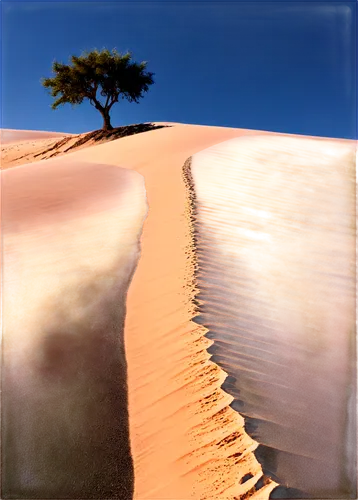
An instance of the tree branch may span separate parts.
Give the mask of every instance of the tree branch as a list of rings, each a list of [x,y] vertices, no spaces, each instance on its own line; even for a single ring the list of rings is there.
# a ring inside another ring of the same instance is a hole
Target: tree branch
[[[103,108],[101,104],[98,100],[96,94],[97,96],[98,83],[95,83],[93,87],[92,86],[92,91],[89,96],[90,102],[96,109],[101,109]]]
[[[110,110],[114,103],[117,102],[118,102],[118,94],[116,94],[112,96],[111,102],[108,108],[108,110]]]
[[[110,95],[109,93],[107,96],[106,102],[104,108],[106,109],[108,106],[109,101],[111,96]]]

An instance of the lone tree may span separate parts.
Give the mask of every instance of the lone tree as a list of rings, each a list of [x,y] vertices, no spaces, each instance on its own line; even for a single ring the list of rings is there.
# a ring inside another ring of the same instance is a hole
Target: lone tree
[[[74,106],[82,103],[86,98],[100,112],[103,118],[103,130],[113,130],[110,120],[110,111],[113,105],[121,98],[129,101],[138,103],[140,99],[153,83],[153,73],[146,71],[147,62],[135,63],[130,53],[120,54],[115,49],[111,51],[104,49],[101,51],[95,50],[83,53],[80,57],[71,56],[71,64],[67,65],[56,61],[53,63],[52,70],[55,76],[51,78],[42,78],[42,85],[50,91],[50,95],[55,98],[51,108],[55,109],[61,105],[69,103]]]

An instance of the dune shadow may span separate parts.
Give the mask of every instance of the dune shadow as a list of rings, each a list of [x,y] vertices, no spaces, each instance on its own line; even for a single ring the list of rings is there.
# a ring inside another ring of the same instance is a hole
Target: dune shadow
[[[8,170],[4,175],[3,194],[3,217],[5,221],[3,278],[4,284],[3,306],[2,377],[2,499],[114,499],[129,500],[133,497],[134,475],[129,436],[127,370],[124,341],[124,327],[127,292],[140,255],[139,237],[145,214],[145,194],[143,180],[139,174],[113,166],[69,161],[61,159]]]
[[[112,498],[130,500],[133,494],[133,468],[129,440],[128,403],[123,330],[124,326],[126,293],[134,270],[133,262],[128,268],[126,279],[118,282],[115,269],[108,277],[99,276],[80,290],[75,303],[76,319],[67,306],[62,309],[60,297],[57,303],[48,304],[47,309],[53,312],[52,319],[42,326],[40,334],[25,366],[18,366],[6,358],[3,366],[2,425],[2,498],[57,498]],[[20,386],[15,382],[20,371],[25,383]]]

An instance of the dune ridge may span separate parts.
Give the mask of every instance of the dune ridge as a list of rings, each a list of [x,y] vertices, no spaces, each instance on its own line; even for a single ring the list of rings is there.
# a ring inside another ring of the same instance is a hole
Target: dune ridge
[[[135,470],[135,498],[142,499],[236,498],[250,491],[259,477],[251,478],[248,472],[258,465],[249,450],[255,443],[246,441],[242,433],[242,423],[238,426],[233,411],[229,419],[226,410],[233,398],[219,390],[226,375],[212,362],[206,350],[209,342],[204,337],[205,331],[191,321],[195,312],[191,299],[193,292],[191,288],[192,266],[188,252],[192,244],[187,195],[182,172],[183,164],[190,154],[223,137],[237,136],[247,131],[229,130],[182,126],[150,132],[140,137],[123,139],[105,147],[114,149],[128,168],[133,165],[145,178],[149,209],[142,236],[142,255],[128,293],[125,339],[128,367],[129,404],[131,444]],[[246,448],[249,452],[238,466],[239,454],[246,455]],[[103,145],[91,150],[99,155]],[[240,486],[241,478],[249,480]],[[138,153],[139,148],[142,153],[140,159]]]
[[[31,131],[26,131],[3,129],[1,131],[1,167],[3,170],[35,161],[41,161],[64,155],[70,152],[102,143],[164,127],[171,126],[166,124],[142,123],[118,127],[110,131],[98,130],[86,133],[76,134],[64,134],[47,132]]]

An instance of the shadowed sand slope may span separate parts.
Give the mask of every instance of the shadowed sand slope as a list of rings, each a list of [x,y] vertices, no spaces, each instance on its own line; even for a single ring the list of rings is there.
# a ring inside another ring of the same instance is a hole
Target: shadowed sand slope
[[[47,132],[2,130],[2,135],[5,140],[1,143],[1,170],[37,161],[54,158],[74,151],[102,143],[164,127],[164,124],[141,123],[125,126],[117,127],[110,131],[99,130],[75,135],[71,134],[64,135]]]
[[[195,220],[197,237],[200,314],[196,321],[209,329],[207,337],[215,342],[209,350],[215,360],[229,375],[223,388],[236,398],[232,406],[246,417],[248,433],[261,444],[256,454],[267,474],[283,484],[302,490],[311,498],[356,498],[355,297],[355,144],[300,138],[263,136],[235,139],[214,146],[193,156],[191,169],[197,202]]]
[[[140,174],[112,166],[61,159],[22,166],[2,173],[3,320],[2,363],[2,498],[116,498],[130,500],[133,490],[133,467],[130,452],[128,422],[126,368],[123,337],[126,292],[139,255],[139,238],[146,211],[144,183]]]

